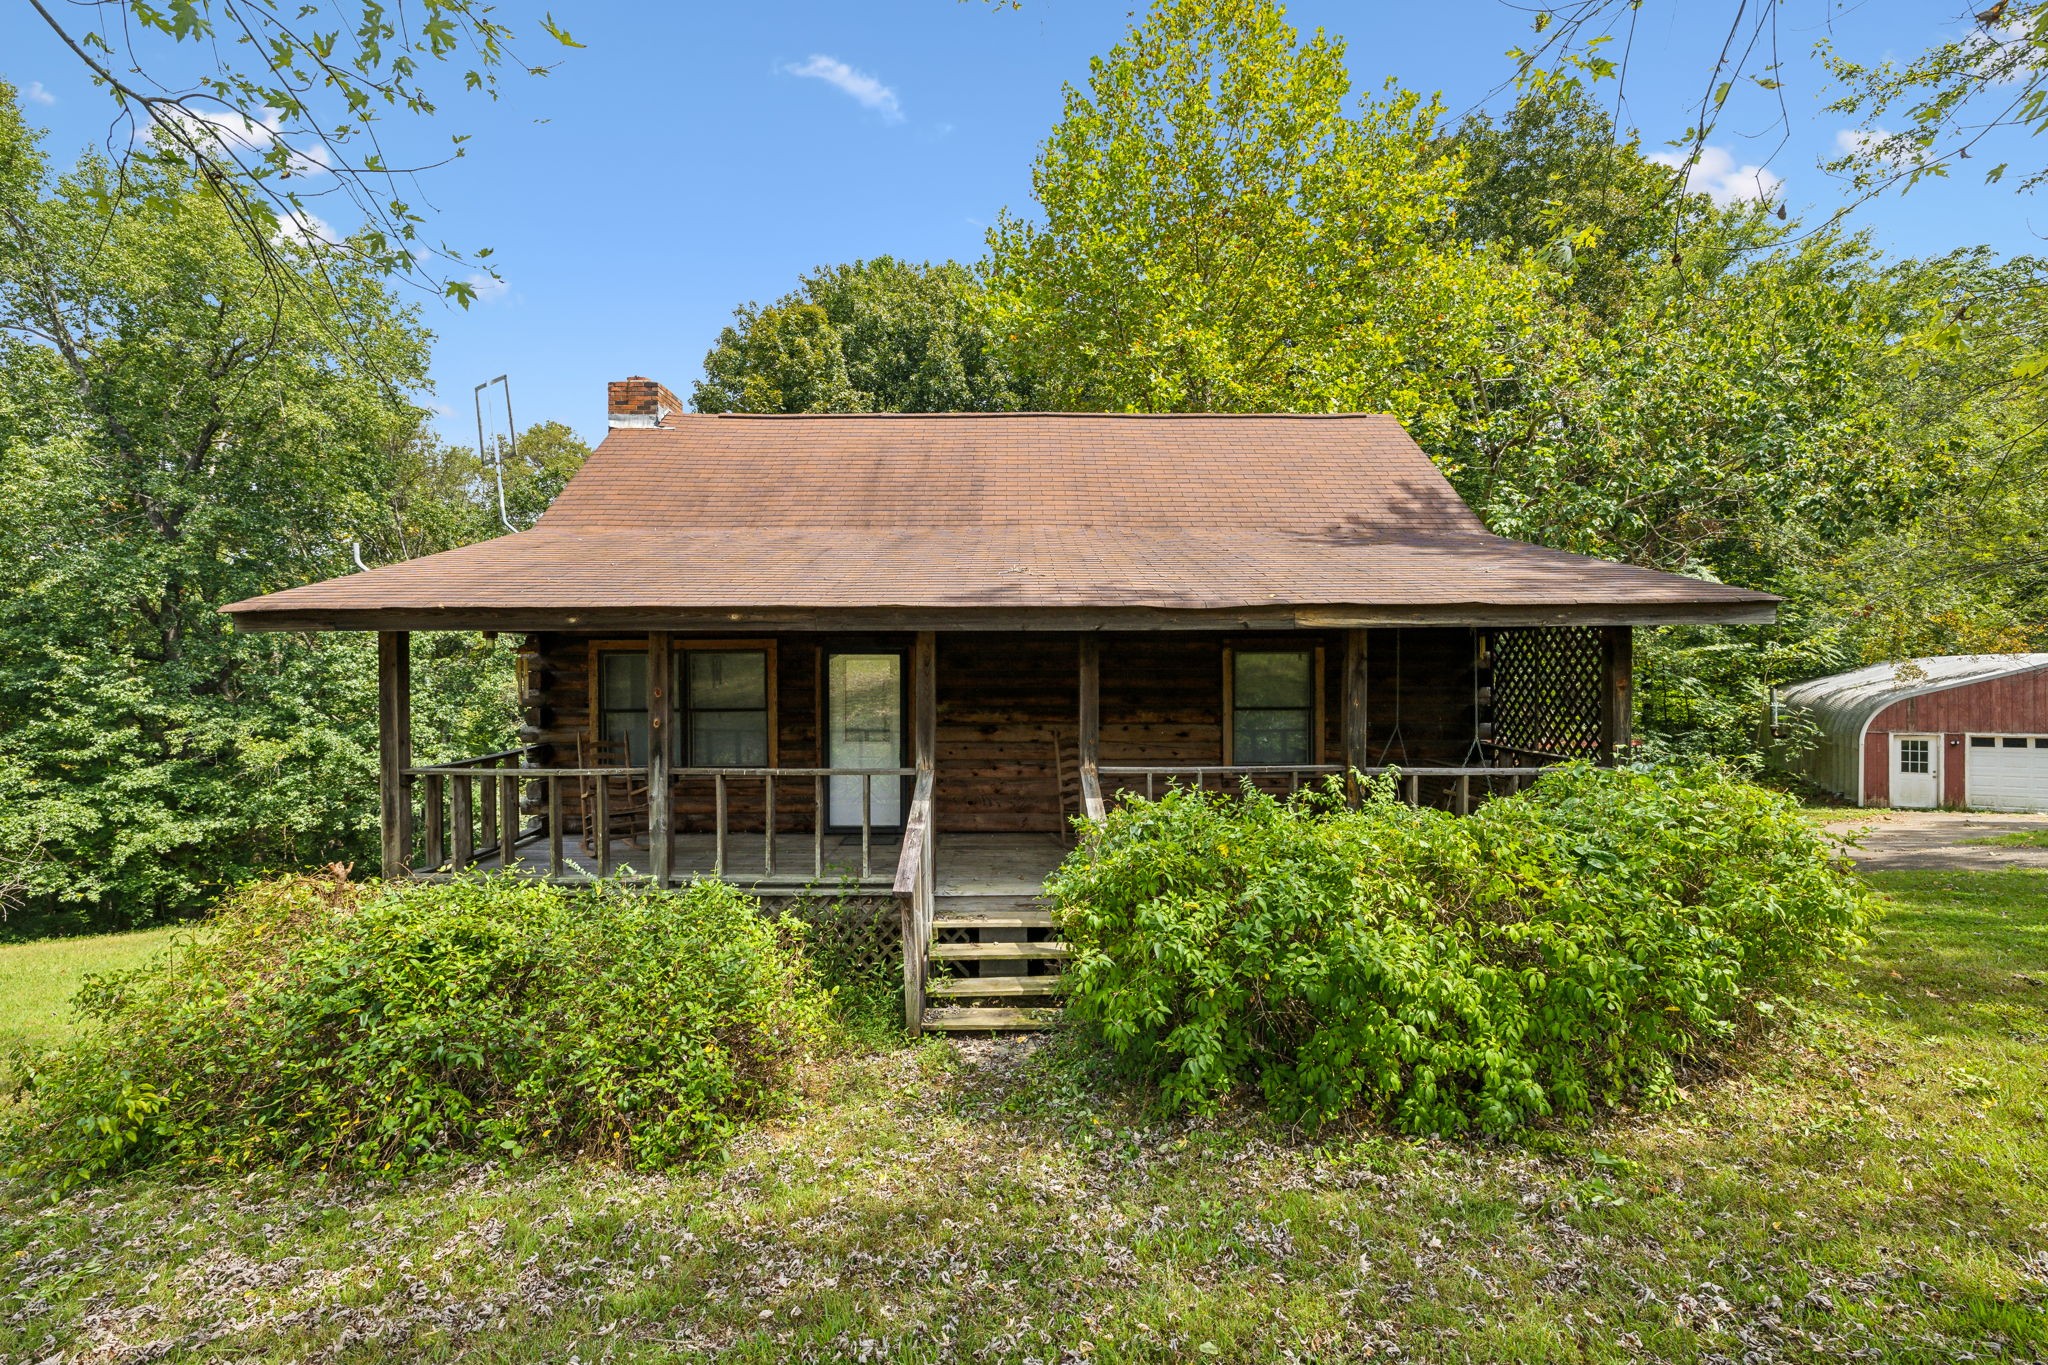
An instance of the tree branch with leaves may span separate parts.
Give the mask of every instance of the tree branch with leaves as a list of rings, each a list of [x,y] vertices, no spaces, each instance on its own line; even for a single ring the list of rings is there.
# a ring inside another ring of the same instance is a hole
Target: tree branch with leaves
[[[479,0],[409,0],[278,4],[259,0],[24,0],[115,103],[107,154],[120,169],[134,156],[175,160],[191,167],[276,285],[302,277],[278,252],[280,237],[305,247],[321,277],[335,258],[412,282],[467,307],[477,288],[462,272],[491,274],[489,246],[466,249],[429,236],[421,173],[463,156],[468,134],[452,132],[436,151],[411,151],[412,139],[392,137],[400,118],[427,119],[438,113],[448,85],[495,100],[503,73],[544,76],[553,68],[520,55],[520,31]],[[581,45],[545,13],[532,25],[542,39],[565,49]],[[354,222],[338,233],[314,209],[338,199]]]

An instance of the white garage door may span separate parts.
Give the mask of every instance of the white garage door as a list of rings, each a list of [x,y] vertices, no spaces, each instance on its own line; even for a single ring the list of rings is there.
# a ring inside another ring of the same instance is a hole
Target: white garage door
[[[1977,808],[2008,811],[2048,811],[2048,735],[1971,735],[1968,740],[1965,804]]]

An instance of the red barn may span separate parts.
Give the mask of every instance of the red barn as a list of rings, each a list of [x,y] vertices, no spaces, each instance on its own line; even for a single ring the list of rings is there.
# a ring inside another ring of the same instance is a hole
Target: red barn
[[[2009,811],[2048,811],[2048,653],[1940,656],[1876,665],[1787,687],[1780,692],[1781,720],[1795,724],[1803,720],[1818,730],[1817,742],[1790,759],[1790,765],[1822,787],[1864,805],[1903,808],[1964,807]]]

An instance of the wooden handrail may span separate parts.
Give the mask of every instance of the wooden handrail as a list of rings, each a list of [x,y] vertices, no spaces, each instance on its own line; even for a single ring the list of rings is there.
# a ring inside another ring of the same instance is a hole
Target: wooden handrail
[[[1341,765],[1254,765],[1179,764],[1175,765],[1102,765],[1098,771],[1102,776],[1173,776],[1193,773],[1249,776],[1303,774],[1339,775],[1345,771]],[[1388,764],[1358,769],[1367,777],[1389,772],[1401,775],[1435,776],[1540,775],[1555,765],[1507,767],[1485,766],[1415,766]]]
[[[1306,763],[1294,764],[1230,764],[1199,762],[1149,765],[1102,764],[1096,769],[1102,775],[1141,775],[1148,773],[1163,775],[1194,771],[1243,773],[1247,774],[1309,772],[1341,773],[1343,765]]]
[[[525,766],[488,769],[453,765],[436,765],[402,769],[406,775],[426,776],[431,775],[479,777],[508,777],[518,779],[553,777],[625,776],[646,776],[647,767],[577,767]]]
[[[1459,814],[1469,813],[1473,805],[1473,780],[1507,780],[1510,792],[1518,791],[1524,780],[1540,777],[1554,765],[1512,767],[1460,765],[1403,766],[1389,764],[1351,770],[1365,780],[1389,774],[1399,780],[1400,799],[1413,806],[1422,805],[1422,779],[1451,779],[1450,808]],[[1100,775],[1114,779],[1142,779],[1144,797],[1156,799],[1158,779],[1192,779],[1195,788],[1201,790],[1212,775],[1221,783],[1231,778],[1284,777],[1291,779],[1293,792],[1301,790],[1304,776],[1336,776],[1347,771],[1339,765],[1232,765],[1186,764],[1178,765],[1101,765]],[[1354,783],[1349,799],[1355,802],[1360,798]],[[1116,791],[1126,790],[1125,781],[1112,783]]]
[[[898,895],[910,894],[916,890],[917,879],[922,870],[925,841],[930,838],[931,796],[933,783],[931,772],[920,773],[902,833],[902,840],[892,892]]]
[[[672,776],[751,778],[805,776],[915,776],[919,771],[912,767],[673,767],[671,771]]]
[[[423,768],[410,768],[405,771],[464,769],[474,769],[495,764],[504,759],[511,758],[524,759],[537,751],[540,746],[522,746],[515,748],[458,759],[449,760]]]
[[[928,766],[919,770],[910,808],[906,818],[893,893],[898,906],[903,962],[905,1025],[915,1034],[922,1026],[928,952],[935,908],[936,830],[933,808],[934,773]]]

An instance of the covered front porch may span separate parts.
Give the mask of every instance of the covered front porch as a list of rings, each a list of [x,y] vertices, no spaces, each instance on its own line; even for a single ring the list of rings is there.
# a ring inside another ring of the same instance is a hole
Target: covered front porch
[[[1347,799],[1362,800],[1387,773],[1393,798],[1461,814],[1569,759],[1611,762],[1629,746],[1629,627],[1447,626],[1290,631],[909,632],[603,635],[536,631],[521,643],[521,746],[452,762],[416,764],[411,754],[409,637],[380,635],[384,871],[389,876],[440,880],[474,871],[508,871],[570,885],[604,880],[659,887],[718,877],[773,901],[805,896],[892,898],[901,921],[906,1007],[912,1025],[978,1027],[996,1015],[1026,1017],[1008,997],[1051,998],[1060,955],[1041,887],[1079,836],[1120,802],[1183,787],[1236,791],[1245,784],[1279,795],[1333,783]],[[936,1024],[923,1008],[927,986],[966,1005]]]
[[[1244,781],[1279,794],[1340,778],[1355,798],[1361,777],[1394,772],[1400,798],[1457,812],[1518,787],[1548,764],[1577,758],[1606,762],[1628,746],[1629,627],[1429,627],[1286,632],[1154,631],[697,634],[657,631],[634,637],[536,631],[520,647],[521,746],[456,761],[416,765],[411,752],[409,636],[395,631],[380,636],[384,866],[387,875],[425,877],[507,868],[568,883],[615,877],[667,885],[711,875],[779,896],[840,888],[894,891],[912,854],[933,860],[941,877],[950,858],[1026,859],[1042,878],[1083,821],[1132,796],[1155,797],[1173,784],[1235,790]]]

